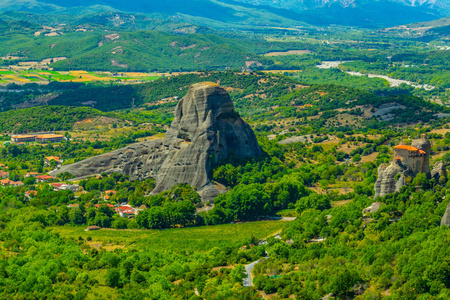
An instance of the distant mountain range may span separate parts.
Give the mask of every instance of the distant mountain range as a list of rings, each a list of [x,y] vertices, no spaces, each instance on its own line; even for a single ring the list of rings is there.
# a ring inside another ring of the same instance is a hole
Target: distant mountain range
[[[49,14],[58,13],[77,15],[103,11],[109,11],[136,12],[170,18],[182,22],[187,22],[219,28],[225,28],[229,29],[247,27],[269,26],[291,27],[311,25],[328,25],[332,24],[365,27],[386,27],[416,22],[428,21],[450,15],[450,0],[150,0],[138,0],[132,1],[112,0],[0,0],[0,11],[20,11]]]

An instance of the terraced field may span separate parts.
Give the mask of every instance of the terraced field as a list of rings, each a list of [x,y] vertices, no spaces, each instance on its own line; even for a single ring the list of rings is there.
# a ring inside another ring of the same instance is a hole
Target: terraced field
[[[31,83],[46,84],[53,81],[64,82],[82,82],[105,81],[114,81],[128,83],[136,83],[154,80],[158,79],[162,75],[153,73],[131,72],[118,73],[104,72],[74,71],[60,72],[48,70],[30,70],[0,69],[0,84],[5,85],[11,83],[22,84]]]

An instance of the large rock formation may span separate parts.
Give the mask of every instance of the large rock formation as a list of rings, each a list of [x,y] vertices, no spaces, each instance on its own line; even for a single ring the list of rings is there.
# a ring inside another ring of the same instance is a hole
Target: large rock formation
[[[375,184],[375,194],[374,198],[382,197],[388,194],[400,191],[401,187],[406,184],[406,179],[408,176],[413,178],[420,173],[425,173],[428,178],[434,178],[437,180],[442,176],[446,176],[445,165],[441,162],[437,162],[431,171],[429,162],[431,150],[431,144],[424,133],[420,139],[413,140],[410,145],[402,144],[394,147],[394,158],[390,165],[388,166],[381,165],[378,170],[378,178]]]
[[[447,225],[445,226],[450,227],[450,204],[449,202],[446,208],[446,210],[441,220],[441,226],[443,225]]]
[[[383,197],[388,194],[400,191],[401,187],[405,185],[405,177],[407,173],[412,173],[405,169],[399,160],[394,160],[389,166],[381,165],[378,169],[378,178],[374,186],[375,192],[374,199],[379,197]]]
[[[209,82],[193,84],[189,89],[187,94],[178,104],[175,110],[175,118],[166,134],[164,139],[137,143],[115,151],[62,167],[51,175],[55,175],[66,171],[77,177],[84,177],[95,174],[119,172],[130,176],[130,180],[141,180],[151,177],[155,178],[156,186],[152,193],[158,193],[169,189],[173,186],[180,183],[186,183],[196,187],[202,197],[206,200],[211,200],[219,193],[208,177],[213,164],[225,159],[233,153],[236,157],[246,157],[257,156],[262,153],[252,129],[237,113],[227,92],[217,84]]]

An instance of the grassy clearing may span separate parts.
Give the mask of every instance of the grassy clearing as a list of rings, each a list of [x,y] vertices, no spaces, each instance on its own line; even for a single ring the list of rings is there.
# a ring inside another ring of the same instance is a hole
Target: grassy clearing
[[[286,210],[282,210],[277,212],[277,216],[284,217],[297,217],[297,213],[295,209],[284,209]]]
[[[81,237],[85,240],[90,236],[93,240],[87,244],[95,245],[96,248],[103,248],[106,250],[112,250],[121,246],[125,246],[125,249],[134,249],[157,250],[172,249],[183,250],[206,251],[216,247],[222,247],[227,246],[238,247],[244,244],[253,236],[259,239],[263,238],[281,230],[286,224],[286,222],[280,221],[260,221],[258,222],[252,222],[236,224],[229,224],[213,226],[207,226],[188,228],[177,228],[162,230],[124,230],[104,229],[96,231],[84,232],[85,226],[76,226],[52,227],[51,230],[58,233],[62,236],[69,239],[77,239]]]

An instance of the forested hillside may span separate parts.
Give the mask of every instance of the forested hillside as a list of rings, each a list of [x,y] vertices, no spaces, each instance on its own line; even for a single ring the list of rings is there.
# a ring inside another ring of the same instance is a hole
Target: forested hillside
[[[29,61],[41,61],[45,59],[55,58],[50,65],[56,70],[100,70],[117,72],[124,71],[193,71],[201,69],[220,70],[245,68],[257,63],[257,54],[273,51],[282,51],[303,46],[295,42],[288,43],[270,42],[261,39],[245,40],[238,38],[227,38],[209,34],[193,34],[179,35],[152,30],[134,31],[127,31],[108,28],[107,33],[99,28],[80,25],[74,28],[70,27],[58,26],[50,30],[46,30],[36,24],[22,21],[1,21],[0,28],[4,32],[0,36],[1,47],[0,55],[4,57],[11,56],[16,57],[9,62],[14,64],[14,60]],[[61,57],[66,59],[56,60]]]

